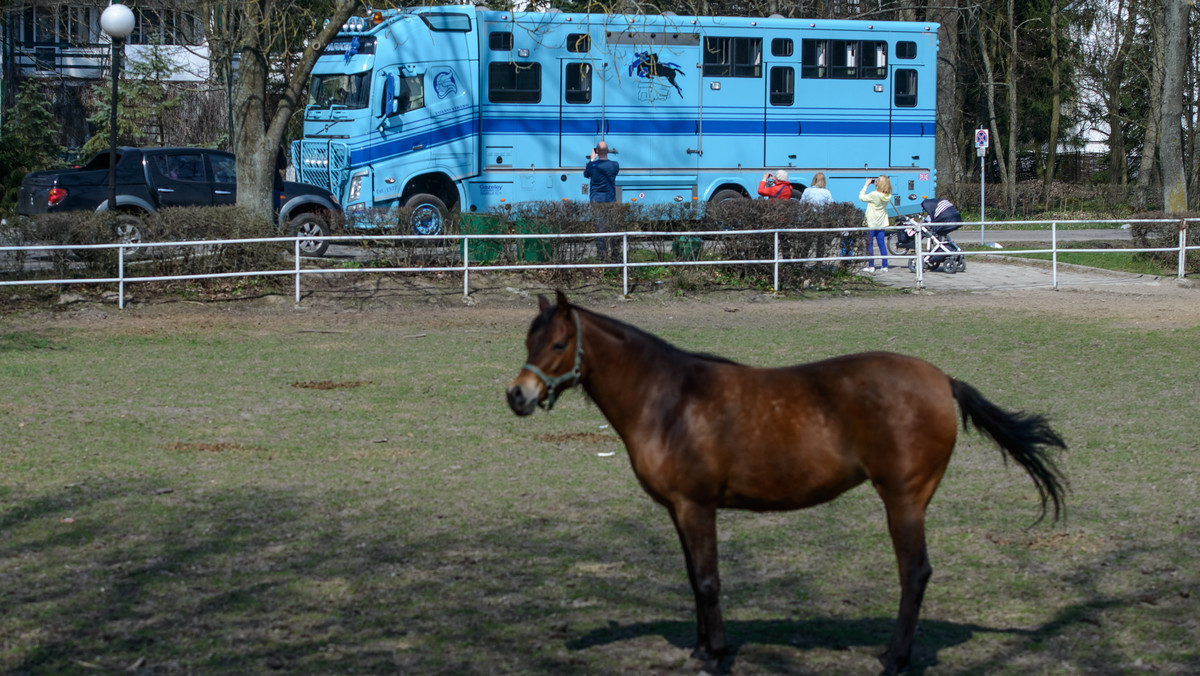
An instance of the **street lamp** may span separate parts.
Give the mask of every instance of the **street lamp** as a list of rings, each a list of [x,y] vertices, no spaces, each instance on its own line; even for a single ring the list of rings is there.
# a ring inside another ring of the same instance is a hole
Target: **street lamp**
[[[118,2],[113,2],[101,13],[100,22],[103,32],[110,37],[111,49],[112,91],[110,118],[110,155],[108,211],[116,211],[116,177],[117,113],[119,57],[124,40],[131,34],[135,24],[135,17],[131,9]]]

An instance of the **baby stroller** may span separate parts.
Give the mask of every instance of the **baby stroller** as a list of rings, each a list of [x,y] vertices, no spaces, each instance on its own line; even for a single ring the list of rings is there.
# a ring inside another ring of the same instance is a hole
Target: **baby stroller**
[[[911,252],[915,249],[916,233],[919,228],[924,246],[924,270],[929,271],[940,271],[952,274],[965,271],[965,258],[957,244],[948,235],[962,226],[961,216],[957,209],[947,200],[932,198],[923,201],[922,206],[926,215],[920,222],[910,216],[899,223],[905,226],[897,235],[896,245]],[[909,270],[916,272],[916,258],[909,261]]]

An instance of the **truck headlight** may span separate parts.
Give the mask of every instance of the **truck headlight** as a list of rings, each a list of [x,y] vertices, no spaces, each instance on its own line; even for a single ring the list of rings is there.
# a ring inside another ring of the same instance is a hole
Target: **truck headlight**
[[[366,174],[364,173],[358,173],[351,177],[348,196],[348,202],[358,201],[361,197],[362,182]]]

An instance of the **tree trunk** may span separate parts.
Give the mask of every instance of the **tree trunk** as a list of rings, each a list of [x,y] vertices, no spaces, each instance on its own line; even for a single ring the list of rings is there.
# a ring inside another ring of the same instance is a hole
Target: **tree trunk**
[[[956,185],[965,181],[965,173],[962,156],[966,143],[962,136],[962,92],[958,86],[959,74],[959,31],[960,13],[957,0],[947,3],[940,0],[929,0],[929,18],[940,25],[938,33],[939,50],[937,58],[937,95],[938,106],[936,116],[936,164],[941,184]],[[960,196],[955,195],[951,199],[959,200]]]
[[[1015,14],[1015,0],[1007,0],[1007,17],[1009,25],[1009,48],[1007,74],[1007,89],[1006,96],[1008,108],[1008,152],[1007,171],[1002,168],[1008,210],[1010,214],[1015,213],[1017,208],[1016,193],[1017,172],[1018,168],[1017,154],[1019,119],[1017,95],[1018,49],[1017,37],[1018,29]]]
[[[1106,103],[1110,130],[1109,145],[1111,159],[1109,180],[1111,184],[1128,185],[1128,161],[1124,130],[1122,124],[1124,117],[1121,107],[1122,86],[1126,63],[1135,38],[1140,11],[1139,0],[1130,0],[1128,6],[1124,24],[1120,26],[1121,32],[1117,49],[1109,65],[1107,76]]]
[[[1136,211],[1143,211],[1147,209],[1149,196],[1159,184],[1155,179],[1159,164],[1158,160],[1159,114],[1162,108],[1164,64],[1160,56],[1164,38],[1162,22],[1153,20],[1150,24],[1153,54],[1150,78],[1150,99],[1142,155],[1140,160],[1136,184],[1136,188],[1133,192],[1133,205]]]
[[[1049,208],[1049,200],[1050,188],[1056,177],[1057,144],[1060,130],[1061,106],[1061,79],[1062,63],[1059,55],[1058,36],[1058,25],[1057,21],[1059,9],[1058,0],[1052,0],[1050,11],[1050,33],[1052,92],[1051,111],[1051,118],[1045,168],[1043,172],[1042,201],[1044,207]]]
[[[1000,135],[996,113],[995,79],[989,47],[985,34],[985,28],[979,23],[976,28],[976,32],[980,48],[981,59],[985,73],[985,96],[992,147],[1001,177],[1001,182],[1007,198],[1007,186],[1010,180],[1003,143]],[[1011,67],[1009,71],[1011,78]]]
[[[1187,65],[1187,36],[1189,4],[1187,0],[1165,0],[1162,17],[1165,38],[1162,43],[1162,61],[1164,65],[1163,91],[1160,128],[1160,156],[1163,184],[1163,205],[1166,213],[1181,213],[1186,211],[1188,206],[1187,189],[1182,142],[1182,123],[1184,76]]]
[[[322,50],[359,5],[359,0],[339,0],[327,25],[309,42],[294,69],[287,77],[285,88],[272,117],[267,119],[267,83],[270,76],[269,61],[275,26],[280,20],[273,0],[246,0],[241,4],[243,25],[239,45],[241,56],[238,76],[233,89],[233,146],[236,157],[238,184],[237,204],[257,216],[269,219],[274,218],[272,192],[277,173],[277,154],[284,151],[281,144],[288,120],[296,109],[313,67]]]

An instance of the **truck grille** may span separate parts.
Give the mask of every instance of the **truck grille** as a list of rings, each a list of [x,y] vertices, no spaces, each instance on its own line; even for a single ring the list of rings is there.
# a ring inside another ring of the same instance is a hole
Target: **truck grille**
[[[292,143],[292,161],[299,182],[318,186],[329,190],[340,197],[348,175],[349,155],[349,146],[344,143],[320,140],[301,140]]]

